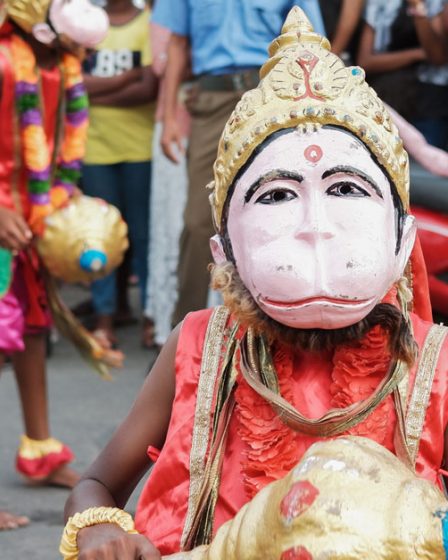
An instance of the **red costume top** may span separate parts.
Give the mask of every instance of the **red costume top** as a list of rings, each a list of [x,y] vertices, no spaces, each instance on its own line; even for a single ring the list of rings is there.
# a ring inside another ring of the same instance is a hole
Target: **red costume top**
[[[22,161],[20,132],[15,105],[15,82],[10,53],[10,34],[3,35],[3,27],[0,31],[0,72],[3,78],[3,83],[0,100],[0,206],[14,209],[27,218],[29,213],[29,204],[25,171]],[[61,92],[61,74],[59,69],[56,65],[52,70],[40,69],[43,112],[42,110],[43,123],[50,153],[54,150],[56,130]]]
[[[176,390],[171,419],[165,444],[142,493],[136,515],[136,528],[148,537],[163,554],[178,552],[181,547],[182,534],[188,521],[189,508],[197,488],[195,480],[204,464],[204,443],[201,439],[201,429],[208,430],[206,415],[215,387],[199,380],[208,377],[214,366],[209,359],[204,360],[205,344],[214,344],[210,323],[212,309],[189,314],[184,321],[179,337],[176,358]],[[214,521],[214,532],[226,521],[233,517],[251,497],[244,482],[245,475],[250,477],[250,467],[247,463],[247,446],[241,424],[244,414],[251,410],[249,421],[255,425],[263,448],[264,430],[269,430],[273,421],[263,417],[268,409],[257,407],[258,397],[248,386],[237,398],[236,412],[232,416],[226,445]],[[282,392],[288,388],[295,407],[310,418],[319,416],[334,405],[332,364],[326,355],[314,353],[302,353],[291,361],[287,352],[274,352],[274,359]],[[444,364],[448,363],[448,345],[442,333],[440,352],[434,362],[434,379],[430,391],[428,408],[423,410],[422,423],[423,427],[416,457],[416,472],[430,481],[437,484],[444,449],[444,435],[448,420],[448,375]],[[373,416],[377,411],[384,426],[383,445],[395,453],[394,436],[397,420],[391,394],[386,400],[393,405],[383,404],[355,428],[358,435],[368,435]],[[428,334],[432,325],[412,315],[414,335],[420,350],[418,359],[409,377],[408,401],[414,389],[416,374],[422,361],[422,350],[429,338]],[[297,435],[294,440],[295,461],[299,461],[304,452],[319,438]],[[272,447],[261,450],[268,457]],[[280,455],[290,453],[289,449],[282,449]],[[261,480],[261,485],[270,482]]]

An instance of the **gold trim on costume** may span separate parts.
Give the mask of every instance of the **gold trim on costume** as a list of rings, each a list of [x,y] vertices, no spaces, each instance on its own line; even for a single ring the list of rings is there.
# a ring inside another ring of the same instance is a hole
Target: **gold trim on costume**
[[[241,372],[245,380],[253,390],[270,404],[281,420],[293,430],[299,433],[309,435],[321,437],[330,437],[344,433],[361,422],[395,390],[400,382],[407,374],[408,370],[407,366],[402,360],[398,360],[392,365],[388,374],[370,397],[343,408],[332,408],[319,418],[311,419],[304,416],[290,403],[274,390],[263,383],[260,365],[257,357],[256,338],[250,328],[241,346],[242,355]]]
[[[397,418],[397,424],[394,435],[394,446],[397,457],[412,470],[414,470],[414,464],[412,460],[406,436],[406,410],[409,387],[409,370],[400,382],[394,392],[394,401]]]
[[[432,385],[442,345],[448,332],[447,326],[439,325],[433,325],[429,331],[424,344],[407,413],[406,418],[406,434],[407,444],[414,467],[415,466],[421,437],[423,430],[426,414],[430,399]]]
[[[229,314],[228,310],[223,306],[219,306],[213,312],[208,325],[204,343],[204,349],[198,386],[190,459],[190,487],[187,514],[181,540],[181,548],[183,549],[187,538],[190,532],[196,511],[205,473],[206,456],[210,441],[213,399],[218,375],[225,328]]]

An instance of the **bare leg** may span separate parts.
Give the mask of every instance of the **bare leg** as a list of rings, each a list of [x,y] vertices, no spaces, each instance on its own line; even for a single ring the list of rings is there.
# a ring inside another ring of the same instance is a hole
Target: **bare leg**
[[[24,337],[25,347],[25,351],[14,354],[13,359],[13,364],[19,391],[25,428],[26,435],[32,439],[39,440],[47,439],[50,435],[49,432],[46,375],[46,341],[44,333],[37,335],[28,335]]]
[[[0,531],[3,530],[15,529],[28,524],[29,520],[26,516],[16,516],[8,512],[0,511]],[[5,356],[0,353],[0,371],[3,366],[5,361]]]
[[[46,380],[46,339],[44,334],[28,335],[24,337],[26,351],[17,353],[13,356],[13,363],[21,401],[26,436],[35,440],[43,440],[50,437],[48,417],[47,387]],[[80,476],[67,466],[63,466],[54,471],[43,483],[56,484],[73,488]]]

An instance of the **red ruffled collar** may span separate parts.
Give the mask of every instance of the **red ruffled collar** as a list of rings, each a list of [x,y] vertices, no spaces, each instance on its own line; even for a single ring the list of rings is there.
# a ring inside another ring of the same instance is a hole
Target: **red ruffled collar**
[[[286,475],[300,459],[299,435],[283,423],[269,404],[248,385],[240,374],[235,395],[237,405],[238,433],[245,445],[241,465],[246,493],[250,499],[269,483]],[[387,334],[377,325],[358,344],[341,346],[336,349],[332,359],[333,367],[330,387],[322,390],[329,390],[331,397],[331,407],[342,408],[366,398],[372,394],[387,373],[391,360]],[[384,445],[394,407],[393,398],[390,394],[365,420],[346,432],[353,435],[366,436]],[[289,402],[297,407],[294,397],[294,371],[293,350],[285,347],[278,347],[274,352],[274,363],[276,367],[281,395]]]

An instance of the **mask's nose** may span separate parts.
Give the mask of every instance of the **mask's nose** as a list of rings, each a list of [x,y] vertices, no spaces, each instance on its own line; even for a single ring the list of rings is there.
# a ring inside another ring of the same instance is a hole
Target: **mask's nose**
[[[308,206],[304,212],[302,218],[298,224],[295,235],[296,239],[304,240],[309,243],[315,243],[322,240],[327,240],[331,239],[335,236],[334,225],[328,217],[324,197],[319,193],[314,193],[310,198],[308,202]]]

